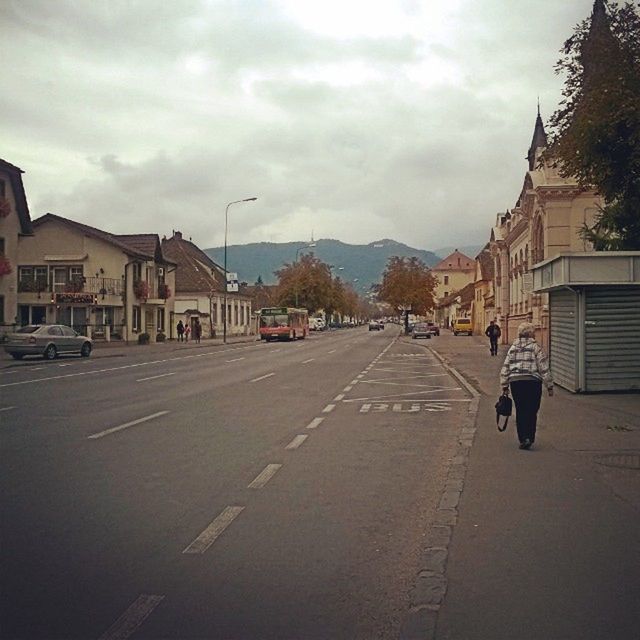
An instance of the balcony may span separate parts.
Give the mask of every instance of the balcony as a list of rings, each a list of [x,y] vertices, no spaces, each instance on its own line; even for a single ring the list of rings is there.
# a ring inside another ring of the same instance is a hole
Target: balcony
[[[18,281],[18,292],[39,293],[87,293],[105,296],[110,295],[120,296],[122,293],[122,279],[88,277],[65,283],[48,283],[43,280],[31,279]]]

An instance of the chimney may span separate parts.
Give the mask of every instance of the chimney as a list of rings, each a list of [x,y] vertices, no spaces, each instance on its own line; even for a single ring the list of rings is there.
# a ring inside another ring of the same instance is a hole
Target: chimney
[[[174,238],[181,240],[182,238],[182,233],[179,231],[174,231]]]

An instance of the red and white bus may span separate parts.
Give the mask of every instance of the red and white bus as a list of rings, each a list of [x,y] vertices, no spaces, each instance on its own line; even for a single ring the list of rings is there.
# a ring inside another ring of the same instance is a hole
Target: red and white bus
[[[259,328],[260,338],[267,341],[272,340],[290,340],[303,339],[308,335],[309,331],[308,311],[305,309],[300,309],[284,307],[276,307],[272,308],[264,308],[260,310],[260,319]]]

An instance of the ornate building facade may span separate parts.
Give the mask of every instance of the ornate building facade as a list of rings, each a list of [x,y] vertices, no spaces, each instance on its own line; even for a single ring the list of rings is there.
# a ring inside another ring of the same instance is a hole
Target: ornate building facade
[[[547,145],[547,135],[538,109],[532,141],[527,155],[528,167],[518,199],[514,207],[502,214],[498,214],[490,238],[490,247],[494,262],[494,283],[496,319],[502,328],[502,341],[507,344],[517,337],[517,326],[524,321],[533,322],[537,329],[539,338],[545,346],[548,341],[548,302],[546,294],[536,295],[532,293],[531,269],[533,265],[564,252],[582,252],[591,250],[591,245],[582,236],[581,232],[585,225],[591,225],[603,200],[594,192],[581,188],[574,179],[561,176],[557,164],[543,156]]]

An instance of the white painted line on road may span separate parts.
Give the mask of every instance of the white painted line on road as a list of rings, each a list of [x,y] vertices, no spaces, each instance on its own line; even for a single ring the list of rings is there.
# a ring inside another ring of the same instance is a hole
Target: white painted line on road
[[[59,367],[64,367],[71,366],[71,363],[66,363],[62,364],[58,364]]]
[[[359,380],[355,379],[350,382],[351,385],[355,385],[359,382],[357,381]]]
[[[205,552],[244,509],[244,507],[236,506],[232,507],[226,507],[223,511],[195,540],[183,550],[182,554],[201,554]]]
[[[250,380],[251,383],[255,382],[260,381],[267,378],[274,376],[276,374],[273,372]]]
[[[323,421],[325,417],[316,417],[307,425],[306,429],[314,429],[318,427]]]
[[[14,406],[6,406],[8,407],[4,407],[0,408],[0,412],[11,410],[17,408]]]
[[[304,442],[309,436],[307,435],[298,435],[284,448],[288,450],[292,450],[296,449],[301,446]]]
[[[276,353],[282,350],[280,349],[273,349],[275,350],[271,350],[270,353]]]
[[[351,391],[353,387],[350,385],[346,387],[342,390],[345,392],[349,392]]]
[[[334,404],[329,404],[322,410],[323,413],[327,413],[332,412],[336,405]]]
[[[229,363],[240,361],[245,359],[245,357],[239,357],[241,358],[230,359],[232,360],[227,360],[224,362]]]
[[[168,411],[161,411],[139,419],[102,431],[92,435],[88,436],[88,439],[97,439],[125,429],[148,421],[167,414],[170,412]]]
[[[175,375],[175,371],[170,373],[160,374],[159,375],[137,379],[136,382],[140,382],[145,381],[152,380],[164,377],[169,376]]]
[[[334,402],[338,402],[342,400],[345,396],[343,392],[342,394],[337,395],[333,400]]]
[[[364,377],[365,373],[361,373],[356,376],[356,379],[360,379]]]
[[[247,488],[252,488],[256,489],[263,488],[266,484],[277,472],[282,466],[282,464],[268,464],[262,472],[249,484]]]
[[[311,362],[315,360],[315,358],[310,358],[310,359],[303,361],[302,364],[305,364]]]
[[[32,371],[38,371],[43,369],[43,367],[32,367],[34,368],[30,368],[27,370]]]
[[[164,595],[153,595],[141,594],[136,600],[118,619],[107,631],[100,636],[99,640],[125,640],[131,636],[140,626],[165,597]]]
[[[328,351],[328,355],[329,354],[336,352],[336,349],[335,349]]]

